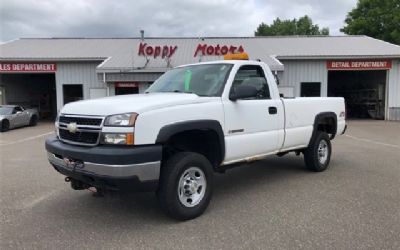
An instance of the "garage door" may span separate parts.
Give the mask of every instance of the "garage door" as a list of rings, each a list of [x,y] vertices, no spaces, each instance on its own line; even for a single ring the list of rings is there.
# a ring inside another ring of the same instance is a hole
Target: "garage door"
[[[1,86],[3,103],[13,105],[20,105],[26,108],[37,108],[41,118],[54,118],[56,115],[56,98],[55,77],[55,73],[2,73],[0,85]]]
[[[391,66],[391,62],[386,60],[368,60],[364,61],[334,61],[328,62],[328,96],[335,97],[344,97],[346,102],[347,118],[364,119],[384,119],[386,111],[386,99],[387,77],[387,72]]]

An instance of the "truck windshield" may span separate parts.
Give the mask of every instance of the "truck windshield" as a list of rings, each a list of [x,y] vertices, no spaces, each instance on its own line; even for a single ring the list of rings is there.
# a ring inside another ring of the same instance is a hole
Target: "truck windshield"
[[[165,73],[151,85],[145,93],[166,92],[193,93],[199,96],[221,96],[226,81],[233,64],[202,64],[200,65],[195,65],[177,68],[171,70]]]

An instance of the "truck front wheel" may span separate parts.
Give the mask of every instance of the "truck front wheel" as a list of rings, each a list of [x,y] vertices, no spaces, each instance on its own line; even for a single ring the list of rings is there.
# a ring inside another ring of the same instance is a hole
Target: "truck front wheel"
[[[317,172],[321,172],[327,169],[329,165],[332,149],[330,140],[328,134],[322,131],[318,131],[315,137],[311,141],[309,146],[305,149],[304,154],[304,158],[306,166],[309,170]]]
[[[186,220],[195,218],[203,213],[211,200],[213,184],[213,170],[211,165],[207,158],[200,154],[191,152],[179,152],[169,158],[162,166],[159,187],[157,194],[160,205],[167,215],[179,220]]]

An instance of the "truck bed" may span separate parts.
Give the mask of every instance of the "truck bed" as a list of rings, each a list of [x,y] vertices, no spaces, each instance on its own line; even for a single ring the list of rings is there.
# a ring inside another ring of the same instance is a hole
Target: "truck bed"
[[[303,147],[307,146],[312,134],[314,121],[317,114],[325,112],[332,112],[336,113],[338,120],[337,133],[339,134],[344,130],[345,124],[345,117],[340,115],[345,109],[344,98],[320,97],[304,97],[300,98],[294,98],[286,99],[282,98],[281,100],[283,104],[285,112],[284,131],[285,134],[282,149],[285,150],[292,148]]]

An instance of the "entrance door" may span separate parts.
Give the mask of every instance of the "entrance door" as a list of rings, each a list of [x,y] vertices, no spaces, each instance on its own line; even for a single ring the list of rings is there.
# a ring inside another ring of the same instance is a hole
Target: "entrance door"
[[[116,87],[115,90],[115,94],[118,95],[134,94],[138,94],[139,92],[139,91],[138,87]]]
[[[238,70],[234,79],[231,91],[234,91],[236,87],[242,84],[249,84],[255,86],[259,91],[257,98],[251,99],[246,99],[234,101],[227,100],[223,102],[225,113],[225,130],[228,134],[226,137],[227,154],[225,160],[227,162],[238,160],[249,157],[266,154],[277,150],[278,146],[279,115],[274,110],[278,107],[278,100],[272,100],[270,96],[270,90],[264,72],[260,66],[256,65],[245,65]]]
[[[138,94],[139,92],[139,83],[137,82],[116,82],[115,85],[115,95],[121,95],[134,94]]]
[[[72,85],[63,85],[63,91],[64,101],[64,105],[70,102],[79,101],[79,100],[83,100],[83,85],[81,84],[74,84]]]

